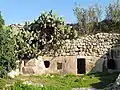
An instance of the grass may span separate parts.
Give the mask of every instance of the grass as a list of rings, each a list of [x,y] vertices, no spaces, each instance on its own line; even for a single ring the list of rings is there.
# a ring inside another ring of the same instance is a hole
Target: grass
[[[7,84],[11,84],[15,83],[16,84],[12,85],[10,90],[71,90],[73,88],[92,87],[94,87],[100,89],[104,88],[105,86],[112,82],[114,82],[118,75],[118,73],[91,73],[93,74],[79,75],[80,76],[72,75],[64,75],[52,74],[42,75],[36,76],[38,75],[22,76],[23,75],[18,76],[13,79],[7,78],[9,79],[0,79],[0,88],[6,87],[4,86]],[[32,82],[32,84],[35,84],[33,85],[26,85],[22,83],[27,81],[30,82]]]

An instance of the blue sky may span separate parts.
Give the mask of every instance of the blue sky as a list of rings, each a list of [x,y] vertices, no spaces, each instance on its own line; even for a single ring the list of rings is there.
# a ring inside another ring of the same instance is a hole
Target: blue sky
[[[76,22],[76,18],[73,13],[73,10],[75,6],[75,2],[80,5],[82,6],[80,7],[87,7],[98,2],[99,1],[99,2],[102,7],[102,9],[107,5],[109,5],[107,4],[113,0],[1,0],[0,1],[0,10],[2,13],[2,15],[5,21],[6,25],[16,23],[22,23],[26,21],[32,21],[38,17],[42,11],[48,11],[52,9],[52,10],[60,16],[63,16],[65,20],[65,22],[73,23]]]

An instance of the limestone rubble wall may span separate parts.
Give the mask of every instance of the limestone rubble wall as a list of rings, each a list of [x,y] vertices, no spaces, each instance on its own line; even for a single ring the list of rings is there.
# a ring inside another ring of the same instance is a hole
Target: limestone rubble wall
[[[74,40],[66,40],[62,42],[63,45],[62,46],[55,54],[55,56],[72,56],[76,55],[85,56],[94,56],[98,57],[103,55],[107,52],[108,52],[109,49],[119,44],[120,40],[120,34],[114,33],[98,33],[94,35],[89,35],[85,37],[82,37],[78,39]],[[51,57],[53,55],[52,50],[50,53]]]
[[[97,71],[102,72],[103,70],[103,63],[106,59],[104,55],[106,53],[107,53],[110,48],[119,44],[119,42],[120,34],[112,33],[114,34],[104,33],[98,33],[98,34],[85,37],[82,37],[78,39],[74,40],[67,40],[63,41],[63,44],[61,48],[57,50],[56,56],[52,61],[51,57],[53,55],[51,52],[51,56],[48,56],[48,58],[45,58],[45,56],[42,56],[42,59],[34,60],[29,60],[26,64],[23,71],[29,73],[29,71],[31,72],[40,74],[42,73],[46,73],[46,69],[47,70],[44,65],[43,61],[46,60],[50,61],[52,67],[49,68],[47,72],[48,74],[48,72],[53,70],[52,74],[54,72],[58,72],[58,70],[56,70],[57,64],[55,64],[59,61],[61,61],[61,63],[66,64],[64,65],[70,67],[70,60],[71,62],[73,59],[74,62],[83,55],[86,61],[86,72]],[[69,68],[66,72],[64,68],[62,71],[64,71],[65,73],[69,73],[71,72],[75,74],[77,69],[75,64],[71,64],[74,66],[74,70],[72,70]],[[64,60],[68,60],[69,62],[69,64],[65,63]],[[38,65],[34,64],[33,62],[37,62]],[[71,59],[73,56],[74,58],[71,60]],[[29,70],[34,70],[32,71]],[[53,66],[52,64],[53,62]],[[40,69],[41,67],[41,71]],[[69,72],[67,71],[71,71]],[[32,68],[34,69],[31,69]]]

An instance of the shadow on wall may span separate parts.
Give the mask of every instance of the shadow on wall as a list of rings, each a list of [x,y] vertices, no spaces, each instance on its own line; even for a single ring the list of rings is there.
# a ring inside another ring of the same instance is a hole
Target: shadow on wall
[[[106,53],[102,56],[100,58],[95,64],[95,65],[90,72],[90,74],[94,74],[94,76],[99,77],[100,82],[98,83],[92,84],[91,86],[97,89],[102,89],[104,88],[111,83],[115,82],[116,79],[120,72],[120,45],[118,43],[120,42],[118,42],[113,46],[111,46],[113,47],[109,49],[107,53]],[[94,73],[95,72],[92,71],[97,71],[96,69],[100,69],[98,71],[100,71],[103,73],[97,72],[99,73]]]

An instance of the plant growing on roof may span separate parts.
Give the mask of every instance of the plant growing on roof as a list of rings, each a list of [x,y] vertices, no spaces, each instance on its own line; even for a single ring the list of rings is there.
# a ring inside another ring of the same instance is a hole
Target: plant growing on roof
[[[30,40],[31,40],[29,44],[33,47],[35,48],[38,53],[39,54],[45,55],[43,54],[47,53],[45,54],[49,53],[50,50],[56,51],[62,44],[62,40],[66,39],[67,38],[73,38],[75,35],[74,36],[75,32],[73,32],[72,27],[68,26],[67,27],[64,23],[64,21],[62,17],[58,17],[57,15],[53,14],[52,9],[51,11],[42,13],[41,14],[36,21],[35,19],[33,23],[32,21],[32,23],[28,25],[27,24],[23,27],[25,27],[25,31],[30,31],[28,32],[32,33],[32,36]]]

